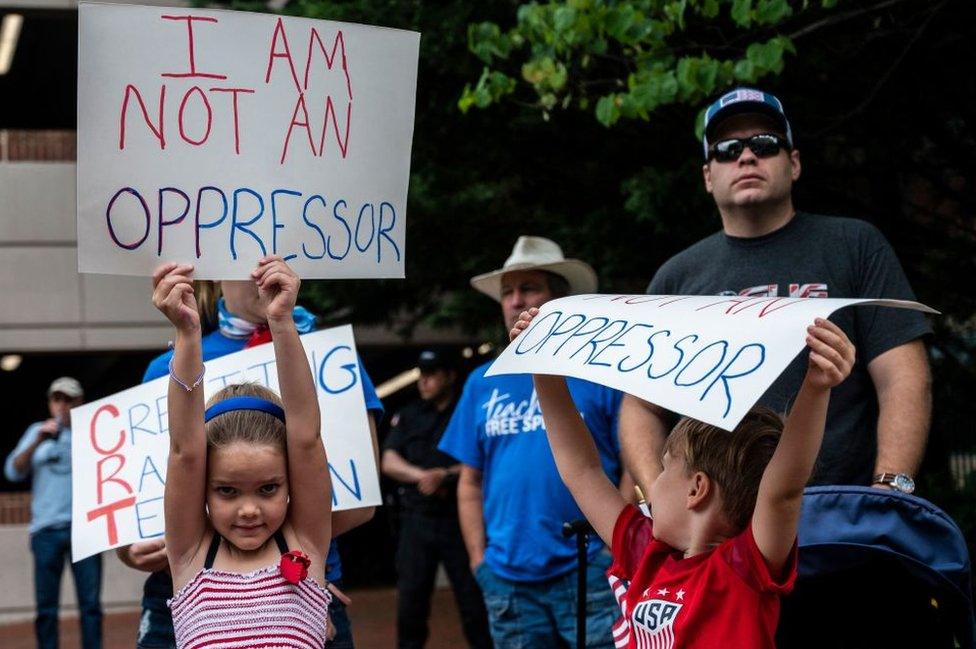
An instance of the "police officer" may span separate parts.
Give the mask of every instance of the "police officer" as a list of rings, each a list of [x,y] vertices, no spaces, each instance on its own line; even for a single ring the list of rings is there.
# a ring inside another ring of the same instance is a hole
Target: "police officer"
[[[438,564],[442,561],[451,583],[460,613],[464,633],[471,647],[490,647],[491,643],[482,596],[469,568],[469,561],[458,523],[456,492],[460,466],[449,456],[439,451],[437,446],[454,409],[457,398],[458,369],[455,358],[446,350],[428,349],[421,353],[417,363],[421,373],[417,386],[421,397],[392,416],[390,433],[384,445],[381,465],[384,475],[398,482],[400,531],[397,555],[398,587],[397,633],[399,648],[422,648],[428,636],[428,617]]]

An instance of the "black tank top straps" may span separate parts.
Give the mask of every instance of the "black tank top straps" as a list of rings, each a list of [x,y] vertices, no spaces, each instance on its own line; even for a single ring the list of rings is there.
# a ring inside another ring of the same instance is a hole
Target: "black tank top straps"
[[[204,569],[207,570],[212,569],[218,550],[223,537],[215,532],[210,543],[205,560]],[[281,554],[284,555],[289,551],[285,538],[280,528],[275,532],[273,537]]]

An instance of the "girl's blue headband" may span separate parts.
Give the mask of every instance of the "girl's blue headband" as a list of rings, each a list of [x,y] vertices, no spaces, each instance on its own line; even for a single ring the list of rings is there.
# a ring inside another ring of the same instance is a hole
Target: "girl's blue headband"
[[[273,416],[278,419],[283,423],[285,422],[285,412],[281,407],[272,402],[261,398],[248,396],[237,396],[225,399],[218,402],[206,409],[204,417],[206,423],[215,417],[228,412],[242,410],[252,410],[264,412]]]

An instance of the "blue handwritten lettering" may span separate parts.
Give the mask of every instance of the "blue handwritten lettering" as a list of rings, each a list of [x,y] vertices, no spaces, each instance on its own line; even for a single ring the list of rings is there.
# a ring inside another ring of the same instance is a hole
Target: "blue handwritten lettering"
[[[249,188],[238,188],[233,193],[233,205],[231,217],[230,240],[230,248],[233,260],[238,260],[235,242],[236,238],[236,234],[238,230],[247,233],[251,238],[255,240],[260,248],[262,256],[267,254],[266,248],[260,237],[248,227],[258,221],[264,215],[264,199],[259,193]],[[258,208],[256,215],[249,220],[243,221],[238,220],[240,197],[243,194],[249,194],[257,200]]]
[[[277,230],[285,228],[285,225],[278,222],[278,217],[276,199],[277,195],[286,195],[298,197],[302,196],[301,192],[285,189],[276,189],[271,192],[272,231],[272,254],[278,254],[277,241]],[[297,257],[297,254],[289,254],[282,256],[285,262]]]
[[[158,227],[158,233],[157,256],[161,256],[162,252],[164,227],[181,223],[186,217],[189,212],[191,203],[188,195],[181,190],[173,187],[164,187],[159,189],[158,194],[158,212],[159,216]],[[166,220],[164,216],[164,196],[167,192],[179,195],[184,201],[182,211],[179,216],[171,220]]]
[[[147,403],[138,403],[131,406],[128,410],[128,417],[130,436],[130,440],[133,445],[137,444],[136,436],[137,431],[147,433],[151,435],[157,435],[160,431],[141,426],[150,416],[151,410]],[[137,422],[135,419],[136,415],[140,417]]]
[[[675,376],[673,380],[674,385],[682,387],[689,387],[697,384],[703,381],[720,366],[725,357],[728,346],[728,342],[724,341],[716,341],[704,347],[695,354],[688,362]],[[714,365],[699,378],[689,382],[680,382],[681,376],[695,364],[695,361],[709,350],[717,347],[721,348],[721,355]]]
[[[315,201],[320,201],[324,209],[326,206],[325,198],[317,194],[308,198],[305,202],[303,208],[303,220],[310,228],[315,230],[318,234],[321,244],[323,250],[321,254],[314,255],[309,252],[303,241],[302,250],[306,257],[310,259],[320,259],[325,256],[326,242],[324,233],[318,225],[309,220],[308,213],[309,206]]]
[[[197,203],[195,211],[195,234],[196,258],[201,258],[200,229],[207,229],[216,227],[222,223],[226,218],[228,211],[228,204],[227,197],[221,189],[211,186],[202,186],[198,192],[197,197]],[[206,191],[216,192],[220,197],[222,204],[222,210],[220,218],[214,221],[210,221],[205,223],[201,221],[201,207],[203,204],[203,196]]]
[[[153,475],[158,482],[160,486],[165,486],[165,481],[155,465],[150,455],[147,455],[144,461],[142,471],[139,482],[138,491],[140,494],[143,490],[143,484],[147,475]]]
[[[392,246],[398,262],[401,258],[400,251],[395,241],[387,234],[394,228],[396,221],[396,212],[394,206],[387,202],[382,202],[380,205],[379,225],[377,233],[377,263],[381,262],[381,245],[380,238],[385,238]],[[384,208],[388,208],[392,215],[391,221],[388,226],[384,228]]]
[[[726,407],[723,414],[723,418],[727,416],[731,409],[733,400],[731,390],[729,386],[729,380],[743,377],[755,372],[765,362],[765,346],[759,343],[753,343],[745,345],[739,349],[729,362],[709,385],[702,394],[699,400],[703,401],[713,386],[721,380],[726,398]],[[749,367],[735,373],[731,373],[734,364],[745,351],[751,349],[757,349],[759,354],[756,362]]]
[[[326,367],[330,359],[336,352],[343,351],[347,351],[351,352],[351,347],[344,345],[340,345],[333,348],[326,353],[318,367],[319,386],[327,393],[333,395],[342,393],[350,389],[357,384],[358,377],[355,370],[358,368],[358,362],[351,362],[340,365],[340,369],[345,370],[348,374],[348,383],[339,387],[333,387],[328,384],[326,380]]]
[[[327,243],[327,251],[330,257],[335,260],[340,260],[344,259],[351,249],[352,243],[352,231],[348,223],[344,217],[339,211],[340,207],[344,208],[348,205],[345,200],[340,199],[335,204],[333,208],[333,217],[341,223],[346,233],[347,240],[345,250],[340,254],[334,254],[331,247],[332,237],[330,234]]]
[[[151,218],[149,208],[144,199],[139,192],[130,187],[126,187],[119,190],[110,200],[106,209],[106,218],[109,234],[114,243],[120,247],[129,250],[134,250],[140,247],[149,235]],[[135,243],[128,244],[121,242],[116,233],[113,225],[112,216],[112,211],[117,199],[124,193],[129,194],[136,197],[143,210],[145,222],[145,227],[143,235]]]
[[[138,533],[141,539],[157,538],[164,535],[161,512],[163,497],[157,497],[137,502],[135,506]],[[154,519],[160,519],[155,525],[157,527],[147,529],[143,527],[143,522],[152,520]],[[143,508],[147,508],[154,512],[149,515],[143,515]]]
[[[623,366],[624,362],[631,358],[629,355],[620,360],[617,366],[618,371],[625,372],[631,372],[641,367],[645,364],[648,363],[654,354],[655,349],[653,339],[656,336],[662,334],[670,336],[670,330],[661,330],[651,334],[645,341],[648,347],[648,354],[641,362],[629,368],[624,368]],[[638,325],[643,326],[653,329],[653,325]]]
[[[337,482],[343,486],[346,493],[360,502],[363,500],[361,488],[358,478],[358,474],[355,462],[350,458],[349,463],[350,476],[348,481],[338,472],[332,463],[329,463],[329,470],[333,479],[332,502],[334,507],[337,505],[339,500],[336,487]]]

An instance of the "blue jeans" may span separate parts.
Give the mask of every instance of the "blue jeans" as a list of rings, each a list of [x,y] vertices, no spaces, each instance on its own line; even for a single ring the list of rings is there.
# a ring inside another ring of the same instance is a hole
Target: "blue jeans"
[[[31,536],[30,541],[34,562],[35,597],[37,612],[35,629],[38,649],[56,649],[58,645],[58,614],[60,599],[60,584],[66,558],[70,562],[70,527],[40,529]],[[102,649],[102,613],[100,599],[102,568],[101,555],[96,555],[71,564],[80,616],[82,644],[83,649]]]
[[[151,574],[145,583],[142,604],[142,611],[137,636],[136,645],[137,649],[176,649],[176,644],[171,613],[166,601],[173,596],[173,584],[170,574],[164,571]]]
[[[351,622],[346,610],[346,606],[336,597],[333,598],[328,608],[329,620],[336,630],[335,638],[325,644],[328,649],[354,649],[354,645],[351,627]],[[342,589],[342,580],[335,580],[334,584],[337,588]]]
[[[474,573],[483,593],[488,614],[491,633],[495,646],[504,649],[539,649],[576,647],[577,593],[577,570],[540,582],[516,582],[499,577],[483,562]],[[587,571],[586,632],[586,648],[612,649],[614,645],[611,628],[620,613],[605,575],[612,559],[602,552],[588,562]]]

